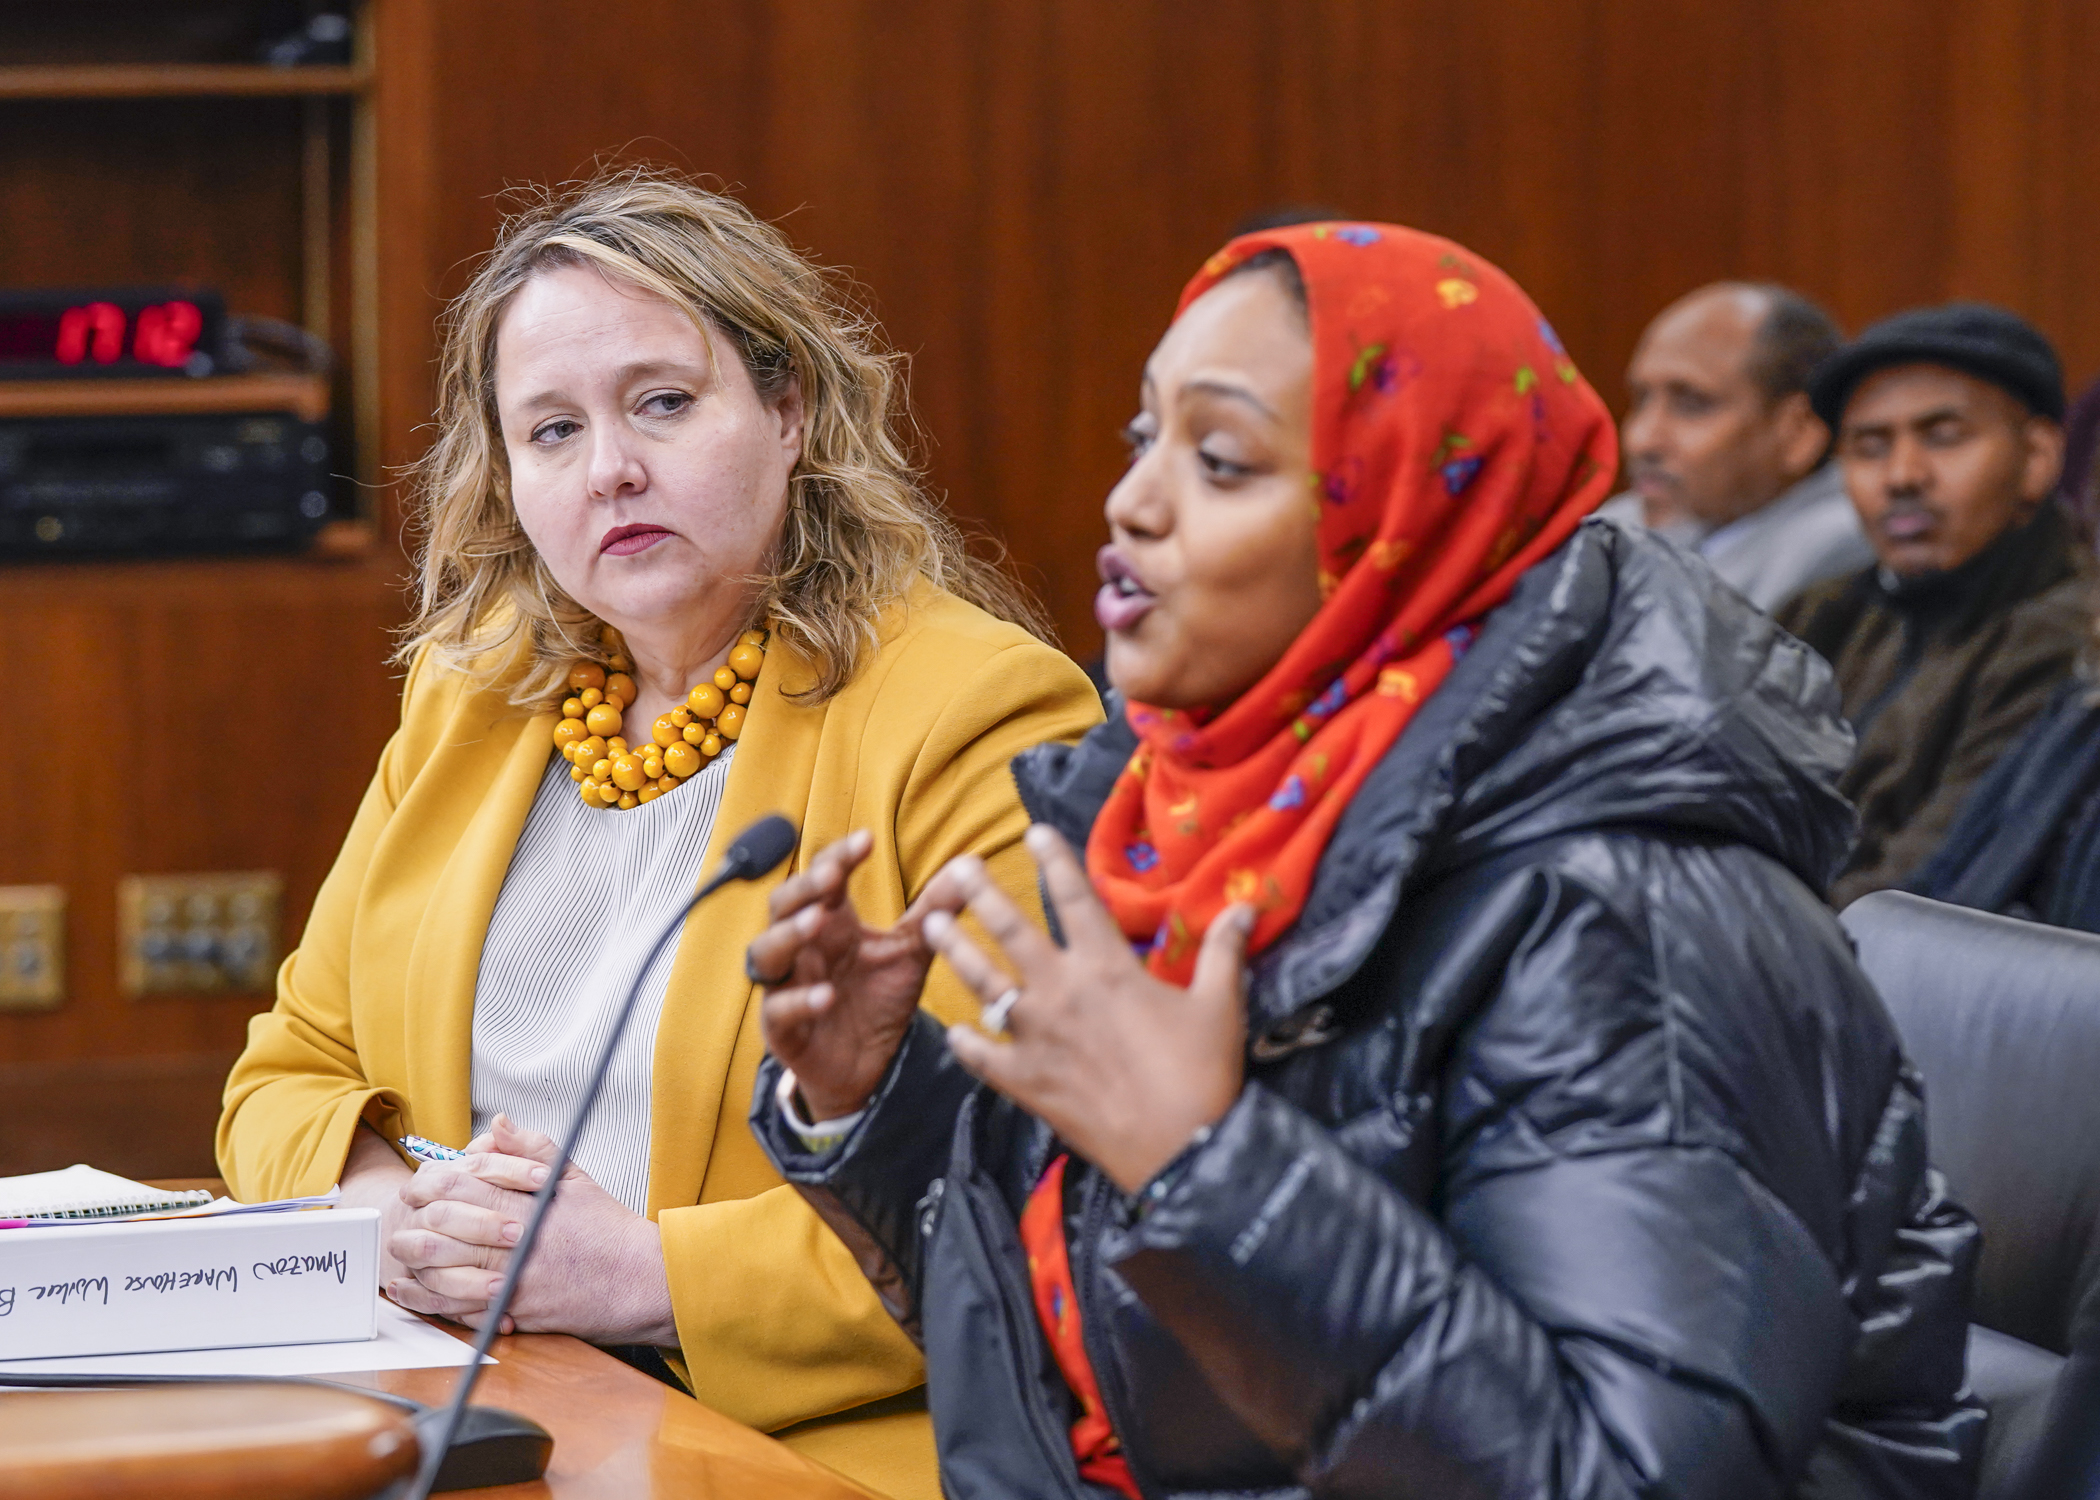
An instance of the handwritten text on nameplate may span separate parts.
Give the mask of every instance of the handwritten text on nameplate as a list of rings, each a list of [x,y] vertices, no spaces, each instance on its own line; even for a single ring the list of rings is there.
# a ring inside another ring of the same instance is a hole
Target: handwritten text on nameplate
[[[241,1269],[230,1265],[123,1275],[115,1294],[162,1295],[199,1289],[238,1293],[241,1282]],[[107,1307],[112,1300],[111,1278],[100,1276],[20,1288],[0,1286],[0,1318],[13,1314],[19,1296],[38,1304],[50,1302],[63,1307],[77,1299],[85,1305],[94,1300]],[[290,1255],[252,1263],[248,1274],[257,1281],[300,1276],[331,1275],[339,1285],[346,1279],[349,1267],[348,1255],[338,1249],[319,1254]]]

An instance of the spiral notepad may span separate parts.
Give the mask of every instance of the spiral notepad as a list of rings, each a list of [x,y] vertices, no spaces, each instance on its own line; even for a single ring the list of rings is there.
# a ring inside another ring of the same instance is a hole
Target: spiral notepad
[[[61,1219],[94,1221],[208,1205],[214,1199],[209,1191],[171,1192],[157,1189],[84,1165],[76,1165],[60,1170],[0,1179],[0,1219]]]

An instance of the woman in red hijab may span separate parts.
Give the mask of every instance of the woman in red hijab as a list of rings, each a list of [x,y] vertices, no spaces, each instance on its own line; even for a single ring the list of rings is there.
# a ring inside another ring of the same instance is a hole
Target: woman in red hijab
[[[846,891],[867,840],[847,839],[782,886],[747,963],[770,992],[754,1131],[923,1346],[945,1488],[954,1497],[1264,1494],[1424,1496],[1954,1497],[1970,1489],[1983,1417],[1959,1395],[1974,1226],[1928,1170],[1915,1076],[1818,891],[1850,842],[1853,815],[1833,788],[1851,748],[1823,665],[1679,551],[1588,516],[1617,466],[1610,419],[1533,305],[1506,276],[1452,243],[1387,224],[1320,223],[1241,237],[1202,268],[1146,369],[1128,473],[1110,497],[1098,609],[1117,697],[1101,730],[1016,761],[1056,940],[964,861],[938,875],[895,930],[863,927]],[[915,998],[937,952],[987,1003],[981,1026],[943,1033]]]

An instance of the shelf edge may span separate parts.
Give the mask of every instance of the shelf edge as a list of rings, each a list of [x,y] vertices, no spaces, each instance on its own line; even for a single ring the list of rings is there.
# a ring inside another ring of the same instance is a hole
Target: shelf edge
[[[106,65],[0,65],[0,100],[37,100],[204,97],[288,97],[360,94],[371,86],[370,70],[359,66],[273,67],[260,64],[114,64]]]

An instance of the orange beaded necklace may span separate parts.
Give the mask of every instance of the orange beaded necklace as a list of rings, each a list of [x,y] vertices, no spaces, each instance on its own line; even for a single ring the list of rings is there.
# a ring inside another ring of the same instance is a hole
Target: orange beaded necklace
[[[615,630],[605,627],[609,671],[595,662],[581,662],[569,672],[568,685],[575,694],[565,700],[553,736],[555,746],[569,763],[585,804],[593,807],[630,809],[675,789],[739,737],[755,681],[763,665],[766,633],[756,630],[745,632],[711,681],[691,688],[685,705],[655,719],[649,741],[634,749],[620,736],[624,712],[637,696],[631,662]]]

